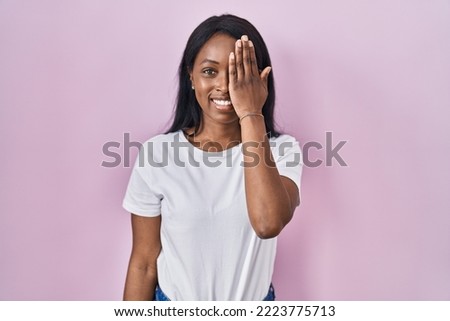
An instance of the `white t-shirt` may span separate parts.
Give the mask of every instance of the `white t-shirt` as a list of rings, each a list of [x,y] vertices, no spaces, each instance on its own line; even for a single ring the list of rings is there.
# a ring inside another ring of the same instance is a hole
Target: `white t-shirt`
[[[162,215],[161,226],[161,238],[162,250],[157,260],[158,282],[164,293],[172,300],[262,300],[267,294],[271,282],[276,251],[276,238],[262,240],[256,235],[250,223],[246,204],[242,144],[237,145],[222,152],[206,152],[192,145],[180,130],[174,133],[158,135],[144,143],[134,166],[122,206],[129,212],[137,215],[151,217]],[[302,168],[301,151],[298,142],[290,135],[283,135],[270,139],[272,153],[280,175],[290,178],[299,188]]]

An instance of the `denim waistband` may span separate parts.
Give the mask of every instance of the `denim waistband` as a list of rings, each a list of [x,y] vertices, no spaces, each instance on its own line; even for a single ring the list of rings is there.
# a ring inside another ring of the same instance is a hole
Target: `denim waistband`
[[[157,284],[155,291],[154,300],[155,301],[171,301],[165,294]],[[263,300],[264,301],[274,301],[275,299],[275,293],[274,288],[272,284],[270,284],[269,290],[266,296]]]

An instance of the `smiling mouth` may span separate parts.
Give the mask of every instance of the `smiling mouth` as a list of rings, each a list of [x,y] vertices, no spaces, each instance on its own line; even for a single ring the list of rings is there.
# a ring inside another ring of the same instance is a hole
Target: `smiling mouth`
[[[231,100],[216,99],[212,99],[213,102],[218,106],[231,106]]]

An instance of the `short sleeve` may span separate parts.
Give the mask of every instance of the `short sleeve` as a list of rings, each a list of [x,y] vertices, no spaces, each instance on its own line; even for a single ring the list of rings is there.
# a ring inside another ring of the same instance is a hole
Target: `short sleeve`
[[[145,149],[141,148],[140,153],[135,162],[123,201],[122,205],[124,209],[131,213],[141,216],[154,217],[161,214],[161,204],[162,196],[151,188],[150,176],[148,171],[152,168],[143,165],[147,162],[140,161],[140,157],[143,153]]]
[[[278,171],[281,176],[287,177],[293,181],[297,186],[300,192],[302,170],[303,166],[301,150],[299,143],[295,138],[289,135],[281,135],[273,140],[271,143],[271,148]]]

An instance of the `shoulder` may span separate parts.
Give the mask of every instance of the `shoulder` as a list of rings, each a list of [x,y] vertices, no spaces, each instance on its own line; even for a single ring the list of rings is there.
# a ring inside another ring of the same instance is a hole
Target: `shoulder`
[[[296,138],[287,134],[283,134],[276,137],[270,139],[270,146],[273,158],[277,166],[290,167],[297,167],[302,165],[302,151],[299,143]]]
[[[176,132],[156,135],[150,138],[141,144],[140,148],[139,157],[141,159],[141,163],[144,159],[145,164],[152,163],[152,161],[159,162],[163,160],[170,152],[173,146],[173,142],[179,142],[181,138],[182,132],[178,131]]]
[[[280,175],[288,178],[292,180],[297,186],[300,191],[300,183],[303,163],[302,158],[302,153],[300,145],[296,138],[290,135],[284,134],[270,140],[271,144],[271,150]]]
[[[180,131],[175,131],[177,132],[173,132],[164,134],[159,134],[152,137],[145,141],[143,145],[149,144],[160,145],[163,143],[167,142],[169,143],[179,139],[179,137],[182,132]]]
[[[161,151],[172,143],[175,142],[180,141],[180,135],[183,133],[180,131],[176,131],[178,132],[174,132],[163,134],[159,134],[152,137],[145,141],[141,146],[141,151],[151,151],[149,150],[157,151]]]
[[[280,134],[279,136],[275,137],[271,137],[269,141],[273,144],[275,143],[277,144],[286,143],[290,143],[294,144],[294,143],[298,144],[298,142],[296,138],[288,134]]]
[[[272,152],[275,156],[282,156],[287,153],[297,152],[300,153],[300,145],[296,138],[290,135],[286,134],[283,134],[276,137],[273,137],[269,139]]]

